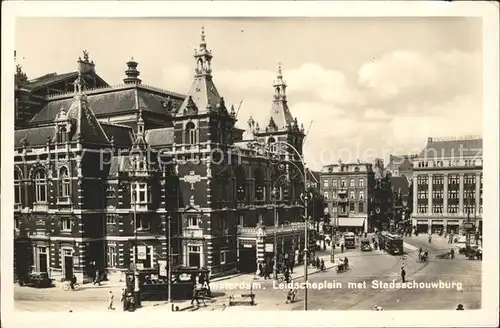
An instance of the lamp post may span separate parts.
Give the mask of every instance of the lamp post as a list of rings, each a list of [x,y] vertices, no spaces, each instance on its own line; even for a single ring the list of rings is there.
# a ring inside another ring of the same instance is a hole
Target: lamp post
[[[168,238],[167,242],[168,244],[167,248],[168,248],[167,269],[167,286],[168,290],[167,301],[173,311],[173,307],[171,293],[171,287],[172,277],[171,268],[172,264],[171,253],[171,216],[169,215],[167,219],[168,219]]]
[[[273,243],[273,279],[277,280],[277,230],[278,226],[277,209],[277,202],[276,204],[277,192],[276,187],[274,187],[272,191],[273,205],[274,224],[273,237],[274,238]]]
[[[308,243],[308,209],[307,207],[308,201],[313,197],[307,192],[308,188],[308,184],[306,164],[304,158],[301,153],[294,146],[289,143],[285,141],[278,140],[265,146],[269,152],[272,152],[273,147],[276,151],[278,146],[283,146],[287,148],[285,152],[278,153],[274,154],[278,156],[278,161],[286,162],[294,166],[301,174],[303,178],[304,186],[304,192],[300,195],[304,205],[304,235],[304,255],[306,259],[306,262],[304,266],[304,278],[305,282],[304,291],[304,310],[307,311],[307,291],[308,269],[307,265]],[[290,149],[292,152],[299,160],[290,160]],[[285,155],[285,159],[283,161],[279,155]],[[300,167],[294,162],[300,162],[301,166]],[[258,144],[257,142],[257,146],[262,146]]]
[[[138,237],[137,222],[136,199],[136,189],[135,186],[132,192],[133,208],[134,233],[134,264],[135,268],[134,273],[134,295],[136,307],[141,307],[140,294],[140,290],[139,281],[140,277],[137,264],[138,260]]]

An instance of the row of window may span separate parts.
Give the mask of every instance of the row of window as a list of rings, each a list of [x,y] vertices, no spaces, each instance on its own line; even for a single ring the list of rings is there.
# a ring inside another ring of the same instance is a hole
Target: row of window
[[[475,184],[476,182],[476,175],[474,174],[465,174],[463,180],[464,184]],[[460,184],[460,180],[459,175],[448,175],[448,184],[451,185],[458,185]],[[444,176],[442,175],[436,175],[432,176],[432,184],[435,185],[443,185],[444,183]],[[417,184],[420,185],[427,185],[429,181],[429,180],[428,176],[423,175],[419,175],[418,177],[417,175]],[[482,174],[481,176],[481,184],[482,182]]]
[[[73,227],[73,220],[69,219],[64,219],[64,218],[60,220],[61,231],[66,232],[71,232]],[[14,227],[19,230],[21,227],[21,221],[19,218],[15,218],[15,223]]]
[[[356,203],[358,206],[358,213],[362,213],[366,210],[365,209],[364,203],[358,203],[352,202],[347,205],[348,204],[343,204],[338,206],[338,211],[340,214],[344,214],[347,213],[347,208],[351,213],[356,212]]]
[[[347,187],[347,180],[345,179],[338,180],[336,179],[332,179],[331,182],[331,186],[335,188],[336,187],[338,187],[338,183],[340,183],[340,187],[343,188]],[[359,178],[357,182],[357,186],[360,187],[364,187],[365,183],[365,179],[361,178]],[[356,179],[350,179],[349,182],[349,187],[356,187]],[[323,181],[323,187],[328,188],[329,186],[329,181],[331,180],[325,179]]]
[[[458,213],[459,209],[459,205],[455,204],[449,204],[447,207],[447,213],[451,213],[455,214]],[[432,213],[434,213],[438,214],[443,213],[443,208],[444,210],[443,204],[433,204],[432,209]],[[475,212],[475,205],[464,205],[464,213],[467,214],[474,214]],[[417,212],[423,214],[428,212],[428,205],[424,204],[418,205]],[[479,212],[482,213],[482,205]]]
[[[466,190],[463,194],[463,199],[475,199],[476,195],[475,190]],[[434,190],[433,189],[432,194],[433,199],[443,199],[444,195],[444,190]],[[448,190],[448,199],[458,199],[459,197],[459,190]],[[428,199],[428,191],[426,190],[418,190],[417,195],[417,199]],[[482,198],[482,194],[481,192],[481,196]]]
[[[462,166],[461,161],[459,160],[447,160],[445,161],[439,160],[437,161],[425,161],[418,162],[417,166],[421,168],[424,168],[429,167],[429,164],[432,164],[431,167],[445,167],[443,166],[451,167],[455,167]],[[470,159],[472,160],[464,160],[463,165],[464,166],[471,166],[482,165],[480,161],[475,159]]]
[[[356,198],[356,192],[354,191],[350,191],[349,194],[349,199],[355,199],[364,200],[365,198],[365,196],[364,191],[359,191],[358,193],[358,197],[360,198]],[[338,195],[336,191],[332,191],[331,194],[331,199],[337,199]],[[326,191],[323,193],[323,197],[326,199],[330,199],[330,192]]]

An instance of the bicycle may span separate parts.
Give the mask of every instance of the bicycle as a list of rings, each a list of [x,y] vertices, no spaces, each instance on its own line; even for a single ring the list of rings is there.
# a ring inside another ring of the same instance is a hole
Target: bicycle
[[[75,290],[75,291],[80,289],[80,285],[79,283],[75,283],[73,286],[73,289],[71,289],[71,283],[69,281],[65,281],[62,287],[64,291]]]

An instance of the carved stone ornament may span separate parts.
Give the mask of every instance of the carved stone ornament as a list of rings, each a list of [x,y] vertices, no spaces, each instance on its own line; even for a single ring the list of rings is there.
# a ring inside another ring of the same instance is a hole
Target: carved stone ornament
[[[189,202],[190,200],[190,206],[193,206],[194,208],[195,204],[195,200],[194,195],[191,195]]]

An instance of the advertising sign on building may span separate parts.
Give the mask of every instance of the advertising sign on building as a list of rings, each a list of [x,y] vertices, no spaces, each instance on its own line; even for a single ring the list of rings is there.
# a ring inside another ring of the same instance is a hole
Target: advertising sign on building
[[[270,244],[265,244],[265,252],[273,252],[273,244],[269,243]]]
[[[138,253],[138,259],[141,260],[145,260],[147,257],[147,251],[146,246],[139,246],[137,247]]]

